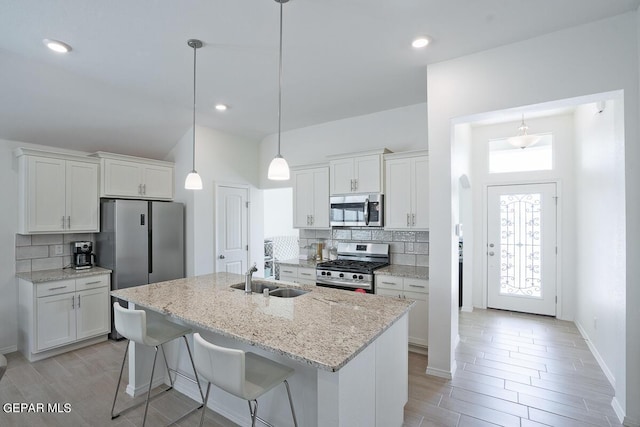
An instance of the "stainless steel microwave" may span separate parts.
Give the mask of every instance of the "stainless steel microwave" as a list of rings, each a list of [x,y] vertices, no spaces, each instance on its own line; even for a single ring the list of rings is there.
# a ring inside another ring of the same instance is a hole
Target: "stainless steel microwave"
[[[384,198],[384,194],[359,194],[361,195],[335,196],[330,197],[330,226],[371,226],[380,227],[384,226],[384,208],[383,204]]]

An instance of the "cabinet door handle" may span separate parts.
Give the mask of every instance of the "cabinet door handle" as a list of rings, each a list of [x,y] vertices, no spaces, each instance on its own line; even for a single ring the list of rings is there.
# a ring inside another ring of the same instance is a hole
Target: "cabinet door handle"
[[[415,226],[415,214],[412,214],[412,226]]]
[[[411,214],[407,213],[407,226],[410,226],[410,215]]]
[[[65,229],[65,216],[62,216],[62,222],[61,226],[62,224],[62,229]]]
[[[68,229],[71,229],[71,218],[69,215],[67,218]]]
[[[138,188],[138,192],[141,196],[142,194],[142,184],[139,184]]]
[[[72,309],[75,309],[75,296],[72,296]]]
[[[80,310],[81,304],[81,295],[78,295],[78,307]]]
[[[312,215],[310,215],[310,221],[311,219],[310,225],[313,225],[314,223],[314,216]]]
[[[49,288],[48,291],[52,291],[56,290],[63,289],[67,288],[67,286],[59,286],[57,287]]]
[[[357,190],[358,188],[358,179],[354,179],[354,189]]]
[[[146,195],[146,184],[143,184],[142,186],[143,194]]]

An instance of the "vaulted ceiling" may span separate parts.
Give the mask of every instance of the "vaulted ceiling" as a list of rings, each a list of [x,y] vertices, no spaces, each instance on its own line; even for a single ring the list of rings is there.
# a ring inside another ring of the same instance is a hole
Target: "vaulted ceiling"
[[[200,38],[206,45],[198,51],[198,124],[259,140],[277,129],[278,46],[279,4],[273,0],[186,0],[182,1],[128,0],[0,0],[0,138],[89,151],[100,150],[162,158],[191,126],[193,78],[193,51],[186,43],[189,38]],[[284,5],[283,131],[426,101],[426,65],[499,46],[637,9],[640,0],[396,0],[292,0]],[[44,38],[60,39],[74,48],[66,55],[52,53],[41,43]],[[433,42],[422,51],[410,47],[411,40],[419,35],[428,35]],[[213,108],[218,101],[231,106],[224,114]]]

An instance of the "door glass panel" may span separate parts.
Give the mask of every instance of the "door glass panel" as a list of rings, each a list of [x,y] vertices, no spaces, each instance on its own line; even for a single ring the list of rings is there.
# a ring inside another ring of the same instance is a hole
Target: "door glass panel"
[[[530,193],[528,194],[509,194],[500,196],[500,294],[505,295],[538,298],[542,298],[541,275],[541,198],[541,193]]]

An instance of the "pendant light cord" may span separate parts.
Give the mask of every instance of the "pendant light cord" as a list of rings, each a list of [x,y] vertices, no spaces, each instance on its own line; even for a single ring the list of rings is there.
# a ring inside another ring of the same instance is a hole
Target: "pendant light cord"
[[[281,116],[282,94],[282,55],[283,25],[283,3],[284,2],[280,1],[280,29],[279,38],[280,36],[279,45],[279,86],[278,109],[278,151],[277,156],[281,157],[280,151],[281,143]]]
[[[193,160],[192,164],[193,168],[193,171],[195,171],[195,145],[196,147],[195,135],[196,129],[195,131],[196,109],[196,54],[197,46],[194,42],[193,48],[194,56],[193,79],[193,121],[192,125],[193,145]]]

